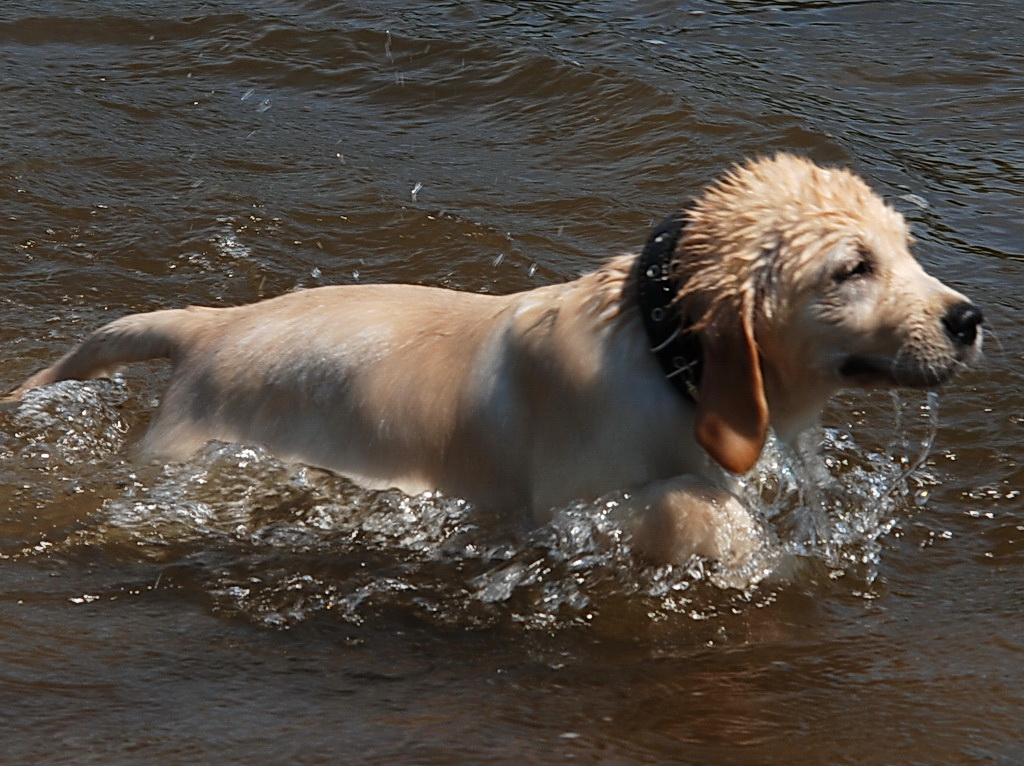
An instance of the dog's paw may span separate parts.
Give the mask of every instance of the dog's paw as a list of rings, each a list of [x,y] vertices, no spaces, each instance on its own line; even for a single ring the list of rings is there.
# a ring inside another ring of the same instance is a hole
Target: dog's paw
[[[686,564],[694,555],[718,563],[722,581],[728,587],[739,587],[740,580],[749,585],[752,577],[748,572],[753,569],[764,544],[763,531],[735,495],[695,478],[685,477],[656,483],[643,488],[630,497],[633,532],[633,546],[639,555],[656,563]]]

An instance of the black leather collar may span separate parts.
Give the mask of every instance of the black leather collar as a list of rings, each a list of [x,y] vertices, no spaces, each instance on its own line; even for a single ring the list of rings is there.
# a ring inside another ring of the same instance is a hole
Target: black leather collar
[[[699,336],[688,329],[693,323],[691,319],[681,314],[676,297],[681,286],[672,276],[671,265],[678,242],[686,223],[686,210],[666,219],[653,230],[642,253],[635,262],[633,276],[636,286],[637,305],[642,317],[649,345],[667,378],[685,399],[695,402],[702,371],[702,352]]]

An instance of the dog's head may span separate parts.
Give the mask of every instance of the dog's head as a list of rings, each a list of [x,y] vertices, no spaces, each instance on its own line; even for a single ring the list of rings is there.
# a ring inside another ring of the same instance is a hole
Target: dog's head
[[[701,338],[703,369],[697,405],[697,439],[723,467],[740,474],[750,469],[761,452],[769,423],[786,439],[811,423],[832,394],[845,387],[930,387],[944,383],[980,354],[982,313],[962,295],[927,274],[909,252],[911,240],[904,218],[884,202],[858,177],[845,169],[827,169],[795,156],[782,155],[737,166],[695,201],[677,248],[672,270],[681,289],[678,298]]]

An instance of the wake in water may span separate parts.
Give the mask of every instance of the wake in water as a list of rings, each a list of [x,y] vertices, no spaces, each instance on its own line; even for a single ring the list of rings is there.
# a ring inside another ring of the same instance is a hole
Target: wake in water
[[[766,543],[758,556],[740,572],[696,558],[681,566],[650,566],[634,556],[627,524],[617,513],[621,494],[561,509],[547,525],[531,530],[515,519],[501,519],[458,500],[428,493],[414,497],[364,490],[329,472],[283,464],[260,448],[213,443],[183,464],[139,465],[111,456],[125,452],[126,429],[120,416],[127,394],[120,383],[62,384],[27,394],[19,408],[0,422],[0,447],[8,458],[7,481],[28,486],[29,478],[53,491],[32,495],[40,510],[60,507],[61,492],[92,493],[98,498],[89,516],[67,526],[66,537],[23,547],[19,556],[90,551],[118,559],[129,557],[157,566],[160,584],[200,589],[216,612],[240,616],[268,626],[284,627],[330,613],[355,624],[382,613],[411,614],[434,623],[474,628],[502,624],[531,629],[551,629],[587,623],[629,601],[628,613],[656,620],[670,614],[699,618],[765,597],[767,584],[799,579],[808,566],[868,586],[876,578],[884,537],[905,509],[925,501],[931,478],[921,469],[937,429],[937,396],[912,405],[893,395],[892,441],[879,450],[865,450],[844,430],[809,433],[794,449],[771,440],[757,467],[742,482],[741,497],[766,530]]]

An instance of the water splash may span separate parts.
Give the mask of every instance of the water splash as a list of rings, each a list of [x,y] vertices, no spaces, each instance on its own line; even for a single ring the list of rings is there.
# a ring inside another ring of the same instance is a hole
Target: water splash
[[[98,455],[107,454],[121,450],[129,427],[122,417],[122,411],[129,394],[120,378],[113,380],[100,380],[83,383],[75,381],[62,381],[45,388],[28,390],[12,409],[11,421],[3,433],[3,449],[21,465],[53,472],[62,471],[88,471]]]
[[[938,430],[938,395],[928,391],[924,402],[914,406],[893,392],[891,440],[879,450],[868,450],[858,445],[849,431],[829,428],[822,433],[806,432],[792,448],[771,439],[757,468],[744,484],[744,501],[770,521],[784,555],[818,559],[834,569],[858,568],[869,582],[875,578],[881,548],[880,541],[896,522],[899,509],[909,504],[920,505],[927,497],[927,486],[935,481],[922,469]]]
[[[364,490],[328,472],[283,463],[258,447],[213,443],[186,462],[160,466],[113,461],[99,479],[115,486],[92,516],[71,528],[65,539],[25,548],[25,556],[96,551],[113,560],[131,559],[157,566],[163,584],[177,583],[204,593],[214,611],[282,628],[328,614],[355,625],[382,613],[410,614],[435,624],[475,627],[507,626],[519,630],[549,630],[588,624],[605,614],[627,612],[631,620],[700,619],[770,599],[782,579],[799,579],[801,566],[823,567],[866,588],[876,578],[885,536],[902,512],[921,502],[932,479],[922,468],[937,430],[937,397],[932,393],[918,405],[893,396],[891,440],[877,449],[865,449],[841,428],[810,434],[791,448],[771,439],[757,468],[742,482],[741,498],[769,532],[763,551],[740,572],[695,557],[682,565],[649,565],[634,555],[628,524],[621,517],[621,494],[560,509],[549,523],[533,530],[517,519],[502,518],[433,492],[415,496]],[[21,469],[61,475],[125,449],[125,427],[119,415],[127,392],[120,383],[62,384],[25,396],[3,445]]]

